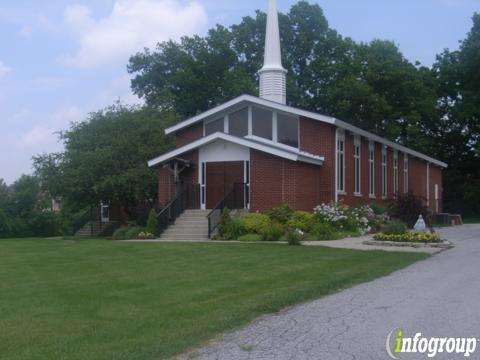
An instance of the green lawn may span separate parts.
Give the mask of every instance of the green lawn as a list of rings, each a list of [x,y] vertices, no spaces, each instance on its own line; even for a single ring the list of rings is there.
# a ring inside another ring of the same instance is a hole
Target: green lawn
[[[323,248],[291,247],[271,244],[176,244],[120,243],[97,240],[78,241],[31,240],[3,240],[0,244],[0,359],[21,359],[155,359],[167,357],[195,347],[225,331],[245,324],[262,314],[273,312],[292,304],[322,296],[384,275],[427,257],[420,254],[377,252],[361,252]]]

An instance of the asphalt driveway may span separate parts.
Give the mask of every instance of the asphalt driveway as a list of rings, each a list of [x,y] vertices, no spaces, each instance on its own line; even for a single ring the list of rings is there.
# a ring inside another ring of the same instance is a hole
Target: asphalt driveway
[[[385,345],[387,336],[392,330],[402,328],[409,337],[420,331],[426,337],[470,337],[480,338],[480,225],[467,225],[462,227],[450,228],[441,231],[442,235],[453,242],[456,247],[387,277],[349,289],[338,294],[297,306],[277,314],[264,317],[242,330],[226,335],[217,342],[190,355],[203,359],[321,359],[332,360],[355,359],[388,359]],[[400,359],[427,359],[426,355],[401,354]],[[440,354],[434,359],[449,359],[464,358],[463,355],[452,355]],[[480,360],[480,347],[470,358]]]

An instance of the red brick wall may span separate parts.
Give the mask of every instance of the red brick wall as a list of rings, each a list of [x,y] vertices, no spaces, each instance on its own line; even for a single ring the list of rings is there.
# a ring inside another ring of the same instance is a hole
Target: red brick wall
[[[318,121],[302,117],[299,122],[300,142],[300,150],[314,155],[326,157],[324,163],[320,168],[319,203],[327,203],[335,199],[335,127]]]
[[[307,211],[311,212],[315,206],[321,203],[321,193],[320,189],[321,177],[321,167],[287,160],[255,150],[251,150],[250,154],[251,168],[251,211],[265,211],[275,206],[286,203],[293,209]]]
[[[176,138],[176,144],[177,148],[178,148],[190,143],[203,137],[203,123],[198,123],[180,131],[175,134]]]

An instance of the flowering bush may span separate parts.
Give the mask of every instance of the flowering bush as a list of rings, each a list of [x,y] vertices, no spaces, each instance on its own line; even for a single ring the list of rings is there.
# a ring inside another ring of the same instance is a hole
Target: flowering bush
[[[322,221],[333,224],[339,224],[344,221],[348,219],[347,212],[348,206],[344,205],[340,203],[334,203],[332,202],[328,204],[323,204],[318,206],[314,208],[314,213],[317,218]]]
[[[138,235],[138,239],[154,239],[155,237],[155,235],[149,232],[140,232]]]
[[[360,207],[350,207],[341,203],[332,203],[319,205],[314,210],[315,216],[321,221],[327,223],[343,230],[357,231],[362,235],[370,233],[373,229],[377,229],[386,219],[386,215],[376,215],[372,208],[368,205],[364,205]]]
[[[423,243],[437,243],[442,242],[440,235],[436,233],[421,233],[409,232],[404,234],[383,234],[385,233],[378,234],[373,238],[376,240],[381,241],[404,242],[409,242],[416,243],[414,242]]]
[[[301,240],[302,242],[305,238],[306,233],[299,229],[294,229],[296,230],[289,230],[287,233],[287,238],[288,244],[292,246],[301,245]]]

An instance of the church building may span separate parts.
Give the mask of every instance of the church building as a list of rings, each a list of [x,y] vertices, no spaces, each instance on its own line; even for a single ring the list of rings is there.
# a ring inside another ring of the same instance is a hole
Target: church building
[[[260,97],[243,95],[166,129],[166,133],[176,137],[176,149],[149,161],[148,165],[159,169],[158,194],[159,208],[163,208],[181,191],[189,193],[189,208],[204,209],[213,209],[236,188],[239,207],[252,211],[265,211],[284,202],[293,209],[312,212],[315,206],[333,201],[342,201],[349,205],[381,203],[410,191],[423,198],[432,213],[442,213],[442,169],[448,167],[445,163],[332,117],[292,107],[287,105],[286,83],[287,71],[282,67],[281,48],[276,0],[269,0],[264,65],[259,72],[260,82]]]

